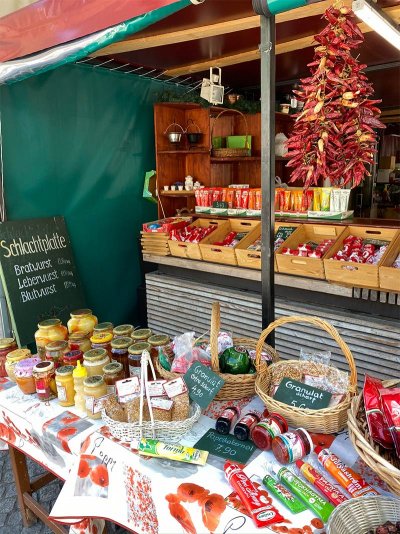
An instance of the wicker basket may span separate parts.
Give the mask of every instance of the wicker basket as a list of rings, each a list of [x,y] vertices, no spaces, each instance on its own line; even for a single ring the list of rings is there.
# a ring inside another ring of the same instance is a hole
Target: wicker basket
[[[361,394],[352,400],[350,408],[348,412],[348,423],[349,435],[355,449],[363,461],[387,484],[389,488],[395,495],[400,496],[400,459],[395,467],[389,460],[389,453],[372,441],[369,435],[364,406],[363,395]],[[384,387],[390,387],[399,383],[399,380],[393,380],[384,382]]]
[[[367,534],[370,530],[382,525],[387,521],[396,522],[400,520],[400,500],[386,496],[366,496],[361,498],[351,499],[339,505],[332,513],[327,525],[327,534]]]
[[[279,371],[279,366],[292,366],[301,372],[309,370],[311,362],[302,362],[295,360],[287,360],[275,363],[258,374],[256,382],[256,392],[271,412],[276,412],[285,417],[289,424],[296,427],[302,427],[312,432],[329,434],[338,432],[347,426],[347,413],[352,397],[357,393],[357,374],[354,360],[350,349],[340,336],[337,330],[327,322],[319,318],[315,317],[292,316],[290,317],[283,317],[273,322],[262,332],[257,345],[257,352],[260,352],[264,342],[268,335],[278,327],[292,322],[309,323],[326,331],[336,342],[342,350],[350,367],[349,390],[344,400],[335,406],[317,410],[304,409],[293,407],[273,399],[269,394],[272,373]]]
[[[156,439],[171,443],[179,441],[182,436],[191,429],[193,425],[197,422],[201,414],[201,410],[199,405],[193,403],[190,407],[190,417],[181,421],[155,421],[153,426],[149,420],[142,423],[142,435],[140,431],[141,429],[139,422],[135,423],[128,423],[116,421],[107,416],[105,409],[102,410],[102,418],[105,424],[108,426],[111,433],[114,437],[124,442],[130,442],[141,437],[148,438],[153,438],[153,429],[154,427]]]
[[[218,119],[224,114],[228,112],[230,113],[234,112],[237,113],[244,119],[246,131],[245,148],[213,148],[211,153],[213,157],[223,158],[226,157],[246,157],[251,155],[251,150],[248,146],[248,127],[247,120],[244,114],[237,110],[227,109],[220,112],[215,118],[212,126],[211,133],[211,142],[212,144],[213,133],[215,125]]]
[[[211,368],[215,372],[223,379],[225,383],[216,396],[214,400],[235,400],[254,395],[255,391],[256,373],[252,374],[240,374],[236,375],[221,373],[219,369],[218,346],[218,335],[220,331],[220,303],[214,302],[212,306],[210,338],[211,354]],[[269,353],[274,363],[279,359],[278,353],[271,347],[263,343],[256,359],[256,368],[258,373],[261,370],[265,372],[267,368],[267,364],[261,360],[261,352]],[[246,338],[240,338],[234,337],[233,340],[234,345],[240,345],[244,347],[248,350],[255,350],[257,346],[257,340]],[[157,371],[164,379],[171,380],[181,375],[163,369],[157,359],[156,364]]]

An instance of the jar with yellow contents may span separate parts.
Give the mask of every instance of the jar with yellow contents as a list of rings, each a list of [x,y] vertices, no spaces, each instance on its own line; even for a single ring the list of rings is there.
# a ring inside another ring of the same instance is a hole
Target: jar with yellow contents
[[[105,349],[107,352],[111,360],[112,355],[111,352],[111,342],[113,338],[112,334],[108,332],[101,332],[99,333],[94,333],[92,337],[90,339],[92,348],[95,349]]]
[[[133,325],[128,324],[125,324],[114,327],[113,332],[114,338],[117,337],[130,337],[133,331],[134,330]]]
[[[47,344],[45,348],[46,352],[46,361],[53,361],[56,369],[63,365],[63,360],[64,356],[68,351],[69,349],[67,341],[63,340],[58,341],[53,341]]]
[[[67,340],[68,335],[68,331],[66,327],[62,324],[60,319],[53,318],[45,320],[38,323],[38,329],[34,335],[37,348],[37,352],[39,357],[43,360],[45,360],[45,348],[47,344],[53,341]]]
[[[152,330],[147,328],[145,329],[138,329],[133,331],[131,335],[132,338],[135,343],[138,342],[146,342],[151,335],[152,337]]]
[[[47,402],[58,396],[57,395],[57,390],[55,380],[55,372],[54,363],[50,361],[42,361],[36,365],[33,369],[33,375],[35,382],[36,392],[39,400],[43,402]]]
[[[129,356],[128,350],[129,346],[133,344],[132,338],[128,337],[122,337],[118,338],[114,338],[111,342],[111,355],[112,361],[120,362],[123,366],[125,378],[129,378],[129,367],[128,354]]]
[[[103,368],[106,364],[110,363],[110,358],[106,350],[102,348],[97,349],[92,349],[84,353],[83,358],[83,364],[87,371],[88,377],[96,375],[103,375]]]
[[[67,324],[69,334],[80,332],[91,335],[94,329],[98,322],[97,316],[93,315],[92,310],[88,309],[78,309],[80,310],[75,310],[70,313],[70,318]]]
[[[58,398],[60,406],[67,407],[74,405],[74,401],[75,393],[74,386],[73,371],[75,367],[71,365],[60,366],[56,371],[56,376],[55,380],[56,384]]]
[[[93,331],[93,335],[95,335],[101,333],[108,333],[112,335],[113,335],[113,331],[114,327],[113,323],[109,322],[103,322],[96,325]]]
[[[14,369],[16,364],[20,361],[27,359],[31,357],[31,351],[28,349],[17,349],[7,354],[6,359],[5,368],[8,376],[11,381],[16,382],[15,370]]]
[[[2,338],[0,341],[0,377],[5,378],[7,375],[5,364],[6,364],[6,358],[9,353],[17,349],[17,345],[14,338]]]
[[[92,348],[91,346],[90,337],[89,333],[80,332],[76,332],[69,335],[68,342],[69,350],[72,351],[78,350],[83,353]]]
[[[102,376],[98,375],[94,375],[86,378],[83,382],[87,417],[94,419],[101,419],[101,414],[102,404],[107,396],[107,386]]]

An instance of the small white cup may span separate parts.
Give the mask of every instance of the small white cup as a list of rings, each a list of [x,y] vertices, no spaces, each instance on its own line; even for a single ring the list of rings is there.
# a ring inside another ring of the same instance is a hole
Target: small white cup
[[[183,191],[183,186],[178,186],[179,191]]]
[[[169,186],[168,185],[164,185],[164,191],[168,191],[169,190]]]
[[[175,191],[176,190],[176,186],[175,185],[171,185],[171,191]]]

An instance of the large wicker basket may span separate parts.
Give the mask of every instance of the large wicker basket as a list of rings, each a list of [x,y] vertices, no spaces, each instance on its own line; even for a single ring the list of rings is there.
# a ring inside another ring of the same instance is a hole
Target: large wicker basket
[[[355,449],[363,461],[387,484],[389,488],[395,495],[400,496],[400,458],[396,466],[389,460],[389,453],[371,440],[369,433],[366,418],[363,399],[363,395],[361,394],[352,400],[350,408],[348,412],[348,423],[349,435]],[[399,383],[399,380],[384,381],[384,387],[390,387]]]
[[[368,534],[370,530],[382,525],[387,521],[394,523],[400,520],[400,500],[386,496],[367,496],[360,498],[351,499],[339,505],[332,513],[327,524],[327,534]]]
[[[213,133],[215,125],[221,116],[226,113],[238,113],[244,120],[246,132],[245,137],[245,148],[213,148],[211,153],[213,157],[223,158],[226,157],[246,157],[251,155],[251,149],[249,148],[248,137],[248,126],[246,116],[238,110],[231,109],[227,109],[220,112],[215,118],[212,126],[211,133],[211,142],[212,144]]]
[[[335,328],[327,322],[317,317],[299,316],[281,317],[273,322],[262,332],[257,345],[257,353],[261,351],[263,344],[268,335],[277,328],[288,323],[298,322],[303,323],[309,323],[326,331],[336,342],[343,351],[350,369],[349,384],[349,390],[344,400],[335,406],[317,410],[297,408],[273,399],[269,394],[272,373],[279,371],[279,366],[292,366],[301,372],[309,370],[310,363],[305,361],[291,360],[282,361],[272,364],[269,368],[265,368],[258,373],[256,384],[256,392],[271,412],[276,412],[285,417],[289,424],[296,427],[302,427],[312,432],[329,434],[338,432],[347,426],[347,413],[352,397],[357,393],[357,374],[354,359],[350,350]]]
[[[223,379],[225,383],[216,396],[214,400],[233,400],[255,395],[255,391],[256,373],[252,374],[240,374],[236,375],[220,373],[218,353],[218,335],[220,331],[220,303],[215,301],[212,305],[210,337],[211,357],[211,368],[215,372]],[[264,343],[262,343],[260,351],[258,351],[255,364],[257,373],[261,371],[265,372],[268,364],[261,360],[261,351],[269,354],[273,362],[279,359],[278,353],[271,347]],[[235,346],[240,345],[244,347],[248,350],[255,350],[257,346],[257,340],[248,338],[242,338],[234,337],[233,342]],[[156,368],[161,377],[170,380],[176,378],[181,375],[167,371],[156,361]]]

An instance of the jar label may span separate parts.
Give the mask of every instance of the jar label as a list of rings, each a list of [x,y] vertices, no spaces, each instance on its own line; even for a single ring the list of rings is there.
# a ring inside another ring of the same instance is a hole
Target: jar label
[[[295,462],[297,460],[302,459],[305,455],[305,449],[302,441],[300,437],[297,433],[293,432],[287,432],[281,435],[280,437],[284,443],[288,451],[289,463]]]
[[[256,415],[252,413],[249,413],[240,419],[240,423],[246,426],[250,429],[258,422]]]
[[[231,427],[235,425],[238,419],[238,412],[236,409],[227,407],[222,413],[219,418],[227,419],[230,423]]]
[[[130,365],[129,366],[130,377],[139,377],[140,379],[141,373],[141,366],[137,367]]]
[[[92,397],[86,397],[86,408],[90,413],[94,415],[102,411],[103,403],[109,396],[108,394],[98,398]]]
[[[116,389],[115,385],[111,385],[107,386],[107,391],[108,395],[114,395],[116,393]]]
[[[63,402],[67,401],[67,398],[66,387],[62,386],[61,384],[56,382],[57,389],[58,399]]]
[[[158,398],[155,398],[151,399],[151,404],[152,408],[160,409],[163,410],[168,411],[172,409],[173,403],[174,402],[169,399]]]
[[[261,421],[258,425],[258,426],[265,428],[269,435],[273,438],[276,436],[281,434],[281,429],[277,422],[272,419],[268,419],[265,421]]]

